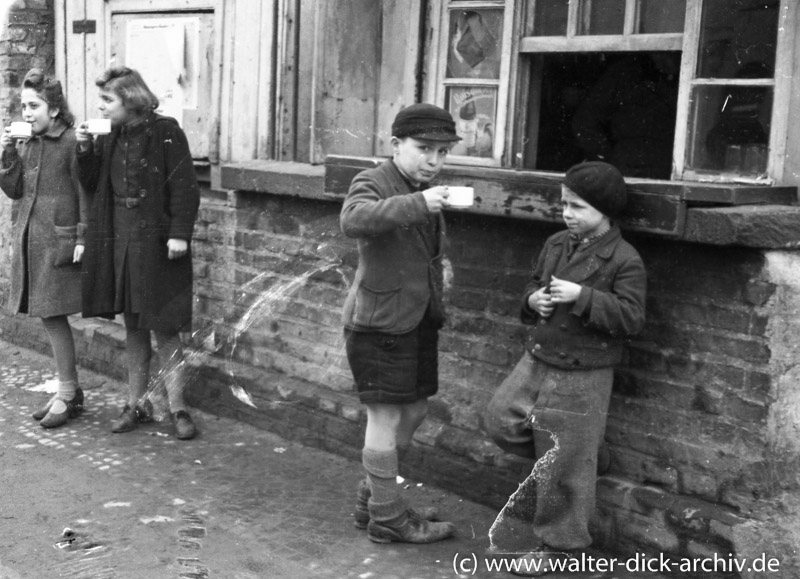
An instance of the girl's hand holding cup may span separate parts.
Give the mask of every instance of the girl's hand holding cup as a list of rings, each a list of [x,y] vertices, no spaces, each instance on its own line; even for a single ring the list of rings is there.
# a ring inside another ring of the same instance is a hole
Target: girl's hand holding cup
[[[88,122],[83,122],[76,127],[75,133],[78,149],[79,151],[84,152],[91,148],[92,140],[92,136],[89,132],[88,127]]]
[[[9,149],[14,148],[15,143],[13,138],[11,136],[10,131],[10,127],[6,126],[0,136],[0,146],[4,149]]]

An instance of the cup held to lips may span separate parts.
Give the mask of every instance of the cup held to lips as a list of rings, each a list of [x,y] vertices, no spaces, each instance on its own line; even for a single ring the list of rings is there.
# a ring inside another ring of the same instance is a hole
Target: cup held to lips
[[[32,125],[27,122],[21,121],[19,122],[14,122],[10,123],[10,137],[20,139],[23,138],[28,138],[32,136]]]
[[[449,195],[447,199],[450,206],[457,207],[469,207],[473,205],[474,199],[474,187],[458,186],[448,186],[447,189]]]
[[[96,118],[94,119],[89,119],[86,124],[88,132],[94,135],[103,135],[111,133],[111,126],[110,119],[104,118]]]

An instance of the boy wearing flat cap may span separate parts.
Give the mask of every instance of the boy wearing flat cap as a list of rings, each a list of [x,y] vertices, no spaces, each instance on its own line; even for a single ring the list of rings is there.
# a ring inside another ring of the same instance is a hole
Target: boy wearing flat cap
[[[441,209],[448,204],[447,187],[429,185],[442,168],[452,145],[458,140],[453,119],[447,111],[431,104],[416,104],[399,111],[392,126],[392,158],[376,168],[366,170],[355,176],[341,210],[340,221],[343,233],[358,240],[359,264],[343,309],[347,355],[360,401],[367,406],[367,422],[362,460],[367,477],[358,485],[355,526],[367,529],[369,539],[379,543],[397,542],[428,543],[449,537],[455,530],[450,522],[436,522],[437,514],[434,508],[412,509],[405,503],[397,484],[399,456],[410,446],[413,435],[427,413],[427,399],[438,391],[438,332],[444,321],[442,298],[443,280],[442,254],[445,230]]]
[[[549,453],[547,458],[534,468],[536,499],[533,511],[533,531],[542,543],[523,558],[529,561],[519,574],[534,576],[546,574],[553,559],[572,557],[592,544],[587,525],[594,511],[598,451],[602,443],[613,380],[613,368],[621,361],[625,339],[641,331],[645,317],[646,272],[638,252],[621,237],[620,229],[612,220],[626,207],[626,186],[620,171],[605,162],[585,162],[569,168],[562,184],[561,204],[567,229],[548,238],[535,264],[531,283],[525,289],[521,312],[522,322],[532,326],[522,359],[497,390],[489,405],[484,426],[498,445],[505,450],[537,461]]]

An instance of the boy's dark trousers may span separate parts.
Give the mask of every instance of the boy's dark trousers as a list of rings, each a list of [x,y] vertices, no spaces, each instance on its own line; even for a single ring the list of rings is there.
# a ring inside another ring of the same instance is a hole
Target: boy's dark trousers
[[[598,446],[603,438],[613,379],[613,369],[566,370],[541,362],[527,352],[496,392],[489,405],[485,422],[488,432],[500,447],[515,454],[538,460],[532,473],[535,479],[536,497],[533,531],[547,546],[562,549],[581,549],[591,545],[592,540],[588,530],[589,521],[594,512]]]

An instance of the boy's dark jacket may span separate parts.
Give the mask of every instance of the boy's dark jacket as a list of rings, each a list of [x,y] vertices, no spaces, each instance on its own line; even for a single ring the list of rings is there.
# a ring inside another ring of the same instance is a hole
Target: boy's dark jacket
[[[346,328],[358,331],[373,331],[395,334],[407,333],[419,324],[429,306],[434,320],[441,325],[444,317],[442,302],[443,276],[442,255],[446,223],[440,213],[433,215],[428,211],[422,192],[413,192],[393,162],[388,160],[378,167],[361,172],[354,178],[340,214],[341,228],[346,235],[358,239],[359,263],[353,283],[344,304],[342,320]],[[437,224],[433,232],[432,222]]]
[[[558,367],[577,370],[613,366],[621,362],[625,339],[641,331],[645,318],[646,272],[638,252],[622,238],[618,226],[613,226],[611,231],[583,250],[576,251],[571,261],[562,260],[562,254],[569,249],[569,232],[565,230],[548,238],[535,266],[532,282],[526,287],[521,314],[522,322],[533,326],[525,347],[534,357]],[[584,286],[577,301],[571,304],[557,304],[549,318],[543,318],[528,306],[528,297],[538,289],[549,284],[553,276]]]
[[[183,239],[190,242],[199,205],[199,190],[189,146],[185,135],[175,119],[151,113],[145,120],[145,157],[140,159],[138,171],[139,193],[139,225],[143,232],[142,271],[133,273],[143,276],[144,303],[140,318],[140,327],[160,331],[188,330],[192,315],[192,268],[191,251],[179,259],[169,260],[166,243],[169,238]],[[109,135],[98,139],[94,151],[77,154],[80,178],[89,195],[93,195],[84,258],[83,317],[97,316],[112,317],[114,313],[115,288],[114,269],[113,193],[110,177],[111,156],[121,129],[116,127]]]

